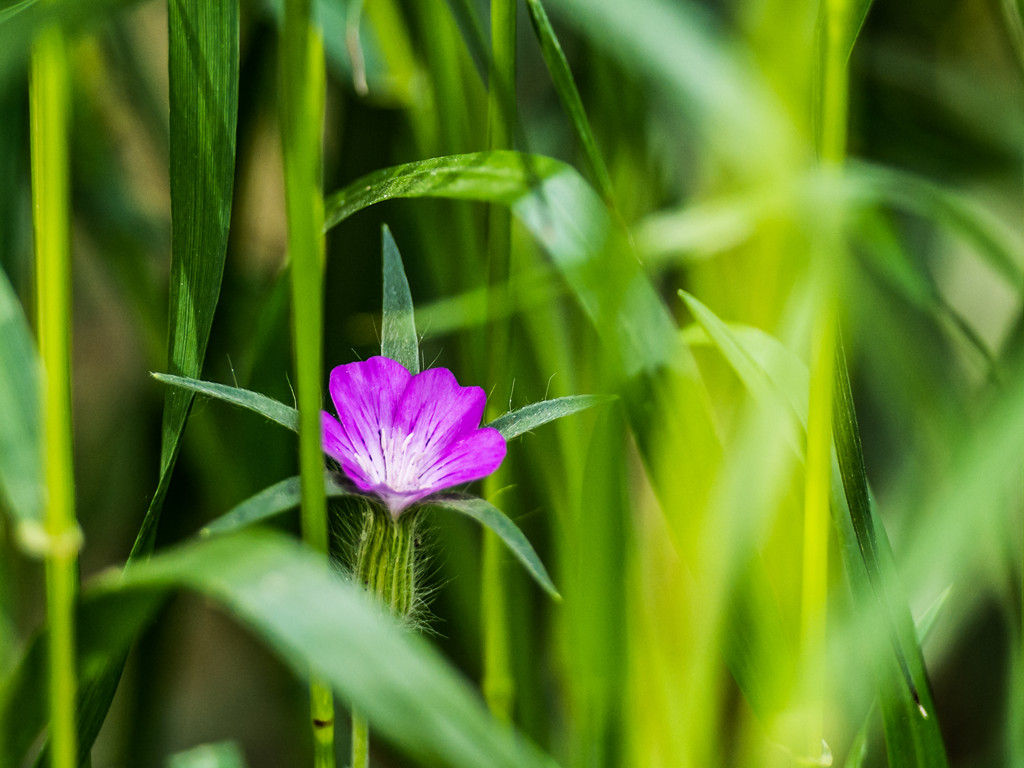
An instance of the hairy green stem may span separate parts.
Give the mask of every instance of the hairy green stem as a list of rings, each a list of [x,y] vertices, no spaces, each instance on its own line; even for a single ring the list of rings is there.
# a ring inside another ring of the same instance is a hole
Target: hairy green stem
[[[70,305],[71,301],[67,122],[68,118],[68,75],[63,32],[52,25],[41,32],[33,50],[30,85],[32,182],[38,299],[38,332],[42,361],[41,421],[43,425],[44,477],[47,497],[46,520],[46,588],[48,625],[51,764],[56,768],[74,768],[77,764],[75,636],[74,608],[77,591],[77,555],[82,540],[75,516],[72,456],[70,361]]]
[[[325,80],[322,40],[311,18],[311,0],[286,0],[281,57],[281,128],[284,162],[288,232],[288,250],[291,262],[292,325],[299,417],[299,458],[302,492],[301,516],[303,538],[310,547],[327,555],[328,535],[320,429],[324,242],[322,237],[323,209],[321,178]],[[330,689],[314,679],[311,683],[311,714],[316,768],[331,768],[335,765],[333,733],[334,709]]]
[[[397,520],[375,503],[365,500],[362,504],[362,526],[355,559],[355,577],[363,587],[398,618],[404,621],[410,619],[416,607],[416,562],[418,513],[415,508],[404,512]],[[366,768],[369,764],[369,731],[367,721],[355,710],[352,715],[352,768]]]
[[[415,606],[416,584],[416,571],[415,564],[418,515],[415,509],[407,510],[396,520],[378,505],[366,500],[363,504],[363,521],[355,561],[355,574],[358,581],[396,616],[404,620],[411,616]]]

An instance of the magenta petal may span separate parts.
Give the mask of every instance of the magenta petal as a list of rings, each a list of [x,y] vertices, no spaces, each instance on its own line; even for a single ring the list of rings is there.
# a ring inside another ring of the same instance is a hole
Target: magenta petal
[[[448,369],[431,369],[413,376],[399,363],[386,357],[375,357],[368,360],[336,367],[331,373],[329,389],[339,418],[322,412],[322,443],[324,451],[339,462],[343,470],[360,490],[378,496],[396,517],[406,508],[437,491],[486,476],[500,465],[506,450],[504,438],[495,429],[479,429],[486,398],[480,387],[461,387]]]
[[[478,427],[484,410],[486,398],[484,391],[478,387],[461,387],[452,372],[444,368],[436,368],[423,371],[410,379],[396,410],[395,425],[402,433],[415,435],[416,450],[438,455],[445,445]]]
[[[495,428],[483,428],[471,432],[447,447],[437,461],[423,476],[423,484],[435,491],[485,477],[495,471],[500,465],[506,454],[506,441]]]
[[[349,441],[352,462],[360,467],[364,476],[371,477],[376,469],[380,477],[384,477],[385,457],[381,439],[382,433],[391,432],[395,406],[412,375],[398,362],[380,356],[364,361],[338,366],[331,371],[329,388],[341,425]]]
[[[324,452],[340,463],[345,473],[361,490],[368,491],[372,489],[372,482],[354,459],[355,454],[347,435],[338,420],[326,412],[321,411],[321,420],[322,442]]]

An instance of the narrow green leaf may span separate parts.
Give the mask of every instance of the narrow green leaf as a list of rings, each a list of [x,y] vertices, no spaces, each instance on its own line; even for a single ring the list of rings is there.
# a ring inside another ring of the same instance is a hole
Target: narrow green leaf
[[[172,241],[169,311],[168,362],[170,374],[196,378],[200,375],[222,280],[232,205],[238,100],[239,42],[239,0],[168,0],[170,112],[170,169]],[[161,453],[161,478],[132,549],[132,558],[148,553],[152,548],[167,482],[174,466],[194,394],[184,389],[169,389],[165,397]]]
[[[170,374],[150,373],[154,378],[163,383],[199,394],[207,395],[248,409],[265,417],[293,431],[298,431],[298,414],[297,410],[265,395],[240,388]]]
[[[472,0],[447,0],[447,4],[457,25],[472,59],[475,69],[481,80],[485,80],[489,67],[488,43],[484,35],[478,12]]]
[[[379,170],[360,178],[325,199],[325,231],[357,212],[382,201],[401,197],[437,197],[498,202],[511,205],[541,180],[567,169],[566,165],[547,157],[522,154],[508,149],[433,158]]]
[[[246,762],[243,754],[239,747],[233,742],[223,742],[215,744],[206,744],[172,755],[167,762],[167,768],[246,768]]]
[[[866,20],[869,11],[874,0],[853,0],[853,7],[851,17],[852,23],[846,25],[846,30],[848,34],[848,38],[846,44],[846,58],[849,59],[857,40]]]
[[[771,380],[772,390],[759,390],[764,394],[770,391],[781,394],[801,425],[806,425],[808,408],[809,372],[805,363],[791,350],[774,337],[759,328],[738,324],[724,324],[731,338],[742,350],[744,354]],[[702,325],[693,325],[683,329],[681,334],[686,343],[693,345],[703,344],[722,349]],[[744,380],[745,385],[753,391],[752,385]],[[739,377],[739,371],[734,364],[734,369]],[[727,362],[734,363],[726,357]]]
[[[384,225],[382,229],[383,259],[383,305],[381,354],[399,362],[415,375],[420,371],[419,361],[418,338],[415,325],[413,301],[400,253],[388,227]]]
[[[0,10],[0,26],[10,22],[13,19],[35,6],[38,0],[20,0]]]
[[[39,360],[28,323],[6,274],[0,269],[0,361],[0,413],[4,414],[0,424],[0,499],[19,525],[40,525],[43,517],[43,495],[38,396]]]
[[[863,163],[851,163],[847,171],[848,181],[843,190],[850,202],[884,203],[920,216],[950,229],[972,246],[977,255],[983,258],[1010,287],[1019,292],[1024,284],[1024,276],[1017,258],[1020,248],[1020,238],[990,211],[961,194],[920,176],[904,171]]]
[[[297,508],[301,499],[300,476],[293,476],[277,483],[252,496],[217,518],[200,530],[200,536],[220,535],[243,529],[264,521],[278,514]],[[325,490],[328,497],[333,498],[356,495],[353,491],[336,483],[330,473],[325,473]]]
[[[506,204],[545,249],[600,333],[613,342],[608,347],[622,355],[626,376],[692,363],[676,338],[676,325],[635,259],[629,255],[623,234],[615,229],[601,200],[573,168],[550,158],[507,151],[493,151],[434,158],[377,171],[355,181],[325,200],[325,227],[332,227],[357,212],[376,203],[399,197],[442,197]]]
[[[844,358],[838,366],[834,412],[833,511],[844,565],[862,616],[880,622],[891,641],[890,653],[880,662],[881,675],[879,685],[887,743],[894,765],[923,766],[947,764],[921,654],[906,601],[899,593],[888,540],[869,495]],[[776,357],[772,370],[756,362],[750,345],[692,297],[686,303],[704,320],[707,333],[755,396],[774,397],[773,388],[766,387],[766,379],[784,386],[777,390],[784,394],[806,378],[806,370],[795,356]],[[803,395],[793,392],[787,400],[806,403],[806,387]]]
[[[341,578],[323,558],[280,534],[253,531],[202,540],[136,563],[121,573],[108,574],[84,592],[79,618],[81,633],[79,655],[84,680],[89,681],[110,667],[110,657],[123,653],[171,590],[190,589],[216,601],[270,645],[299,676],[307,677],[311,670],[368,717],[375,731],[424,764],[472,768],[484,765],[499,768],[556,768],[553,761],[502,723],[490,719],[475,692],[429,644],[384,614],[358,586]],[[45,724],[45,648],[42,635],[35,640],[15,673],[0,685],[0,766],[22,765],[24,755]]]
[[[833,412],[833,436],[841,481],[859,557],[847,555],[844,562],[863,612],[884,624],[892,644],[892,656],[879,666],[879,694],[890,764],[900,766],[940,767],[948,764],[921,649],[906,600],[900,593],[888,539],[879,521],[869,494],[859,434],[841,340],[836,349],[836,376]],[[846,520],[840,520],[840,538],[845,538]],[[848,540],[842,551],[848,554],[852,548]],[[857,564],[864,569],[861,577]]]
[[[733,334],[732,330],[707,307],[689,293],[679,290],[679,295],[715,345],[752,394],[764,405],[772,405],[785,399],[775,387],[767,373],[747,351],[739,339]],[[801,440],[795,431],[786,437],[798,454],[802,452]],[[806,407],[801,422],[806,427]]]
[[[279,514],[295,508],[299,505],[301,497],[300,476],[293,476],[272,485],[237,505],[202,528],[199,533],[203,536],[228,533],[245,528]]]
[[[222,278],[231,206],[237,109],[238,9],[235,0],[203,4],[176,0],[169,5],[169,58],[171,93],[171,152],[172,250],[168,353],[171,372],[199,376]],[[132,550],[133,559],[150,551],[160,513],[193,396],[190,392],[170,390],[165,399],[160,480]]]
[[[532,546],[515,523],[496,507],[482,498],[452,496],[442,498],[425,500],[424,504],[430,507],[439,507],[451,509],[475,520],[496,534],[505,544],[539,585],[550,595],[558,601],[561,597]]]
[[[470,768],[486,765],[495,768],[552,768],[554,763],[530,743],[487,714],[474,690],[421,638],[410,633],[380,610],[357,585],[339,578],[324,559],[288,539],[268,532],[250,532],[205,540],[156,557],[101,581],[85,598],[86,616],[91,607],[105,608],[103,619],[122,603],[121,626],[133,621],[131,598],[185,587],[221,603],[230,613],[264,639],[300,677],[311,671],[367,717],[374,731],[424,763]]]
[[[239,41],[239,0],[168,0],[168,60],[170,99],[170,183],[172,226],[168,344],[168,368],[173,375],[200,376],[222,280],[232,206],[238,102]],[[129,563],[145,557],[152,551],[163,501],[167,492],[194,394],[186,390],[172,389],[165,395],[159,480],[130,553]],[[114,658],[84,693],[79,713],[79,744],[81,757],[86,760],[115,693],[125,658]]]
[[[578,395],[557,398],[534,403],[502,415],[486,425],[499,431],[506,440],[514,439],[542,425],[602,403],[609,402],[616,399],[613,395]]]
[[[562,105],[567,114],[602,197],[608,205],[613,205],[613,191],[610,177],[602,156],[599,151],[577,87],[567,60],[545,10],[540,0],[526,0],[527,9],[547,67]]]
[[[848,751],[848,755],[843,768],[862,768],[868,755],[868,743],[873,722],[877,712],[877,701],[874,701],[870,708]],[[919,643],[923,645],[930,634],[952,590],[952,586],[945,589],[932,603],[916,623],[916,631]]]

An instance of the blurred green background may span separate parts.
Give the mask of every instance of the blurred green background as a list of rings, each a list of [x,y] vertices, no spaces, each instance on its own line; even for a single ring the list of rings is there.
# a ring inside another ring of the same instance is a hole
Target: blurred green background
[[[623,400],[563,420],[511,444],[496,503],[525,530],[566,598],[554,605],[514,566],[507,573],[517,726],[566,766],[813,765],[802,731],[816,705],[835,765],[857,759],[863,725],[864,765],[887,764],[862,644],[887,653],[852,605],[834,533],[829,556],[827,662],[814,694],[801,688],[812,662],[800,643],[803,464],[787,452],[784,405],[759,403],[676,294],[683,288],[723,320],[768,333],[792,360],[809,361],[821,296],[834,288],[870,482],[910,610],[919,621],[946,591],[923,647],[948,762],[958,766],[1024,766],[1021,600],[1022,328],[1024,177],[1024,29],[1014,0],[924,0],[851,5],[851,19],[867,13],[849,60],[849,161],[839,182],[818,174],[822,51],[818,4],[801,0],[609,3],[560,0],[549,8],[611,180],[612,219],[630,235],[603,255],[591,284],[608,289],[636,263],[693,352],[701,385],[646,391],[623,360],[629,355],[581,307],[581,295],[521,222],[513,224],[510,299],[488,299],[486,204],[436,199],[389,200],[354,216],[328,232],[324,327],[327,368],[376,353],[380,323],[380,226],[387,222],[402,252],[417,309],[423,359],[485,389],[495,412],[566,394],[611,392]],[[76,499],[83,532],[82,580],[124,562],[158,480],[163,389],[148,373],[165,370],[170,233],[167,17],[165,3],[107,3],[75,27],[69,49],[72,76],[73,360]],[[318,2],[328,70],[323,179],[327,194],[380,167],[487,148],[487,3],[434,0],[365,0],[355,23],[344,0]],[[139,638],[94,755],[93,766],[149,766],[196,744],[233,738],[253,768],[308,764],[305,687],[255,637],[204,599],[180,595]],[[227,260],[202,378],[253,389],[292,405],[284,188],[278,119],[279,3],[242,0],[236,180]],[[217,515],[297,469],[294,437],[250,412],[203,399],[194,406],[157,535],[157,549],[186,540]],[[481,679],[480,532],[467,521],[434,514],[428,550],[432,642],[472,680]],[[26,57],[0,56],[0,262],[30,318],[34,308]],[[553,84],[524,6],[519,15],[515,148],[561,159],[599,187]],[[8,527],[0,551],[0,672],[7,670],[43,616],[42,566],[20,552]],[[761,695],[736,683],[729,648],[760,671]],[[367,81],[362,88],[346,40],[346,23],[358,27]],[[484,362],[496,332],[508,336],[509,353],[497,372]],[[376,740],[374,766],[411,764]],[[845,212],[840,242],[826,231],[835,209]],[[711,433],[692,429],[694,408],[706,414]],[[275,524],[297,532],[294,512]],[[833,288],[821,290],[819,262]]]

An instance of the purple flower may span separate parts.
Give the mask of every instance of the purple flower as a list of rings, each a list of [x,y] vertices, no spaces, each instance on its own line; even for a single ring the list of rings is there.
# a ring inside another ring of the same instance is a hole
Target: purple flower
[[[381,497],[395,519],[409,506],[434,492],[487,476],[498,468],[506,453],[506,441],[496,429],[479,427],[485,404],[485,392],[479,387],[461,387],[449,369],[430,368],[414,376],[399,362],[379,356],[333,368],[328,388],[339,418],[322,411],[322,440],[325,453],[339,462],[344,472],[360,490]]]

